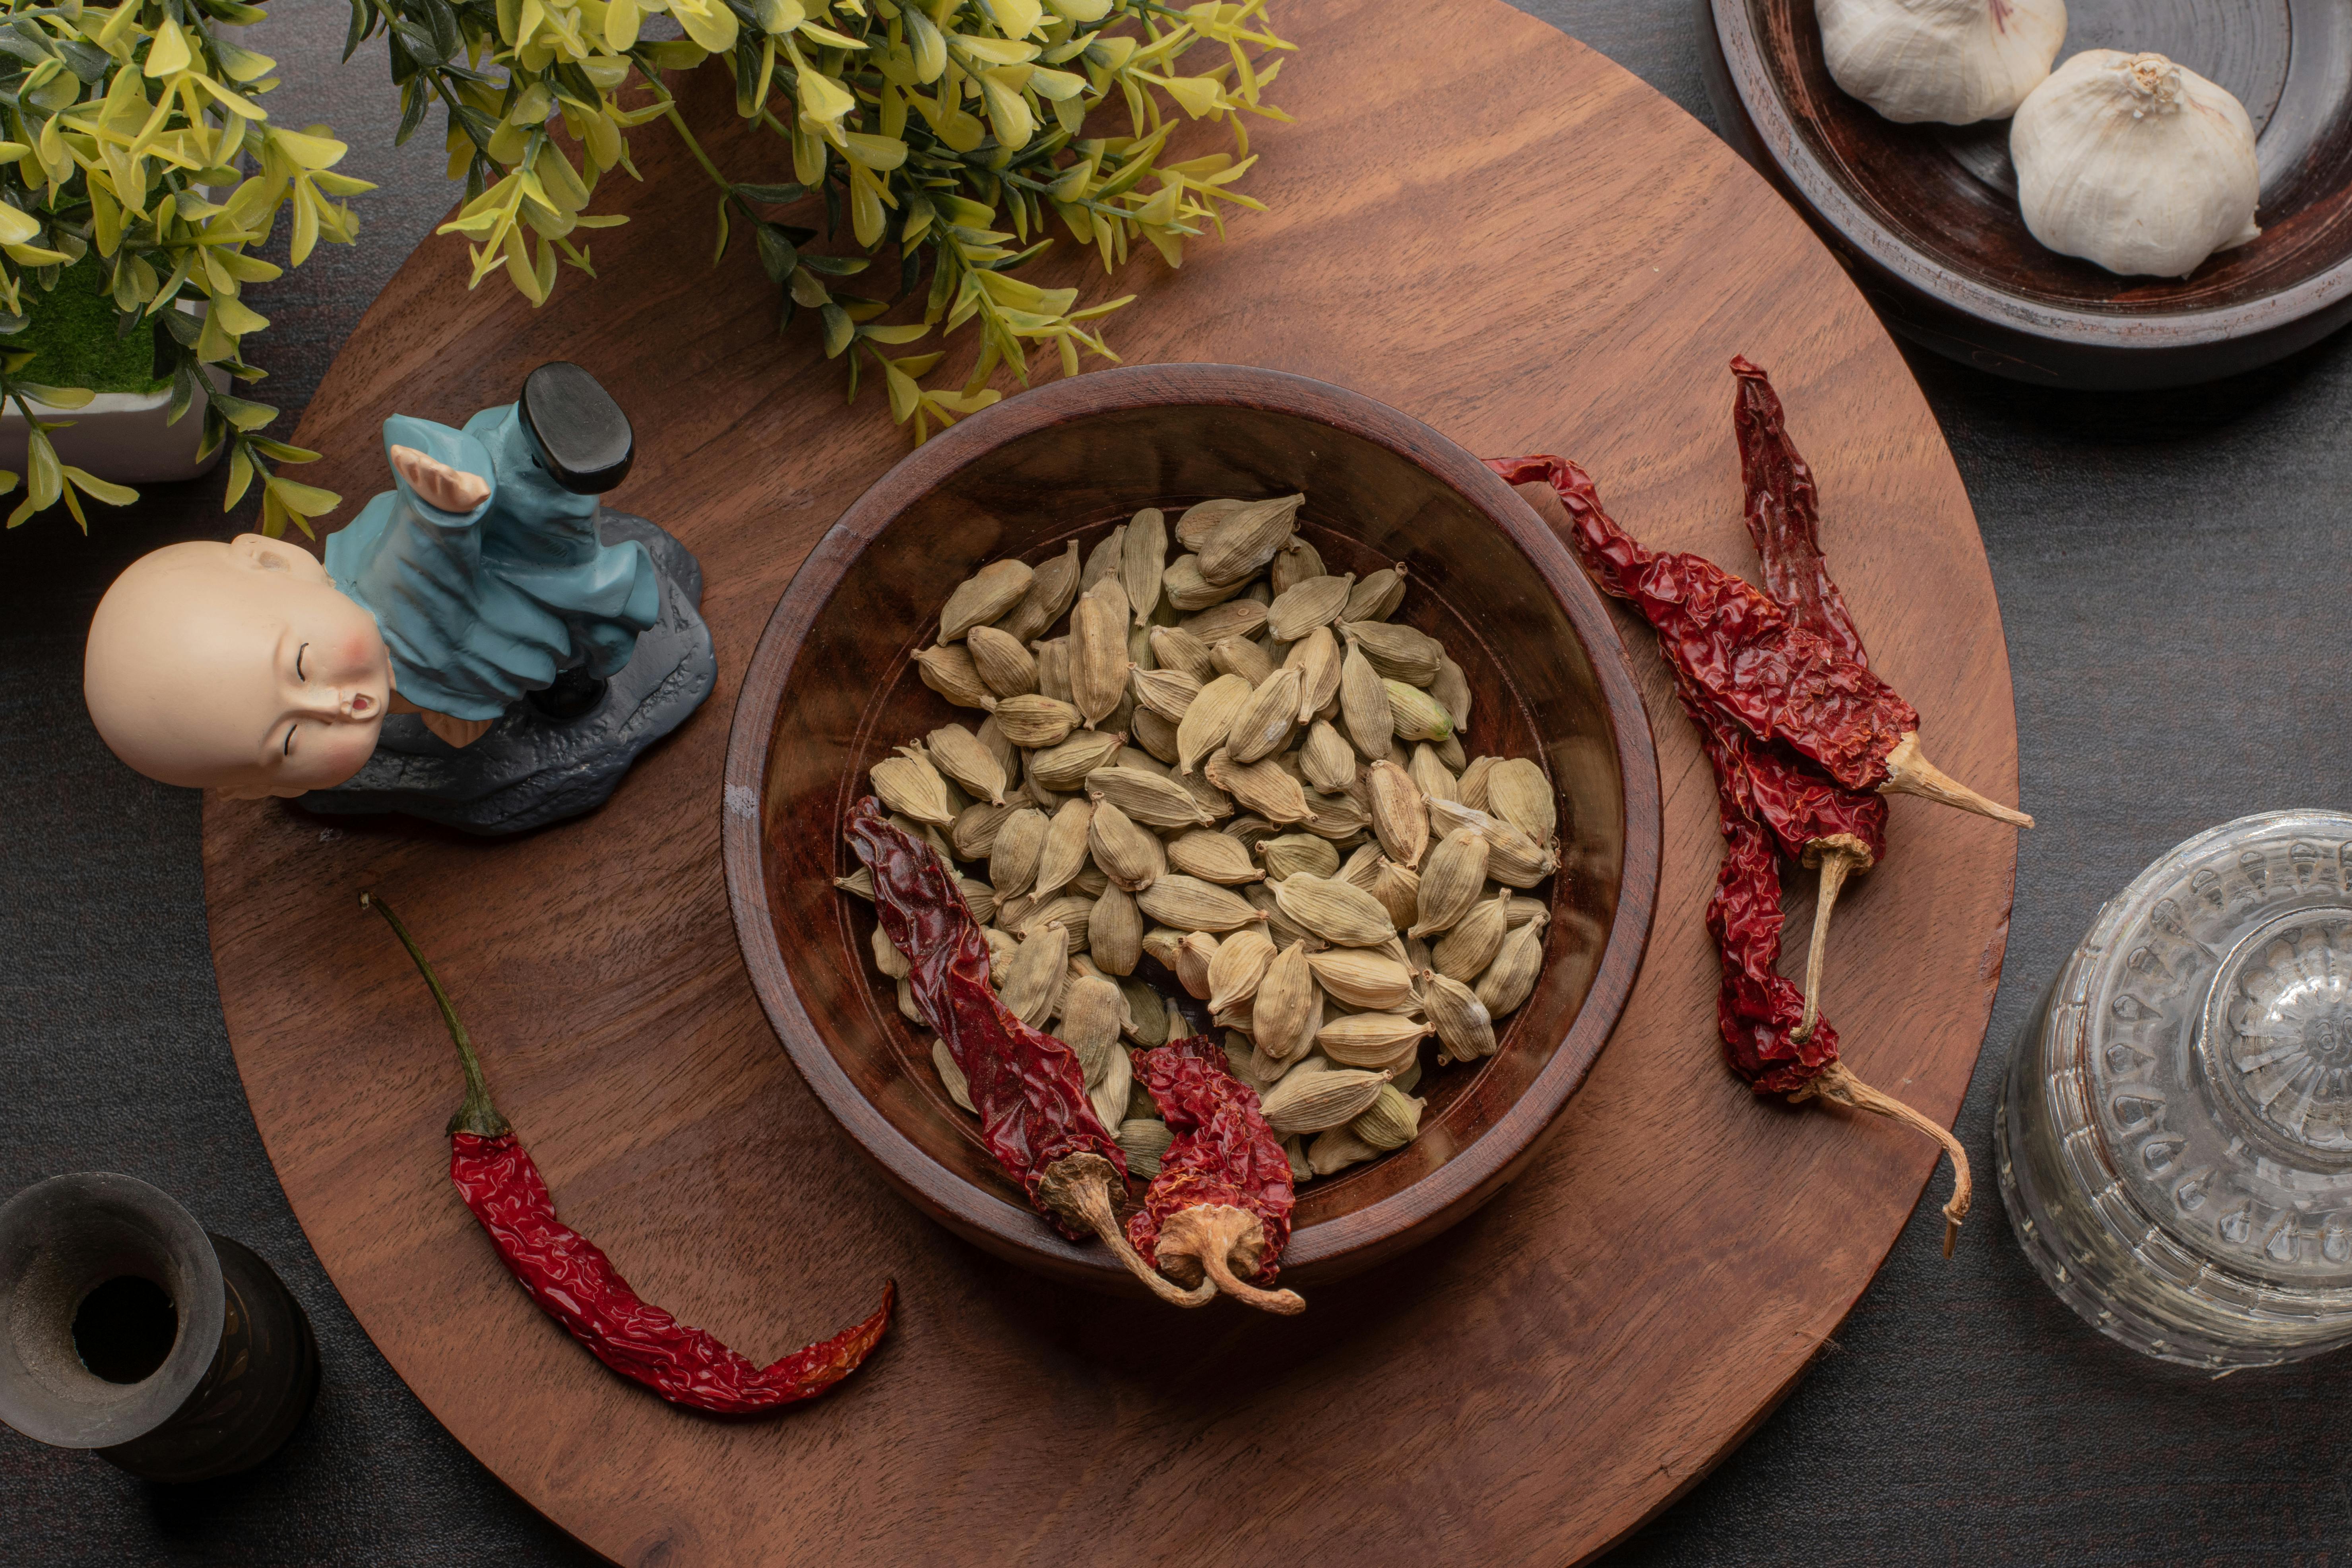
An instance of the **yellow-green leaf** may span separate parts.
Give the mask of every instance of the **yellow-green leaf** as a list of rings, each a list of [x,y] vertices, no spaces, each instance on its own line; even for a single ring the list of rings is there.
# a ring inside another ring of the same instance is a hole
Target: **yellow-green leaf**
[[[63,477],[78,489],[107,504],[119,507],[132,504],[138,500],[138,492],[125,486],[100,479],[76,467],[67,466],[62,468]]]
[[[167,14],[153,36],[142,73],[150,78],[163,78],[186,69],[191,62],[192,55],[184,34],[177,22]]]

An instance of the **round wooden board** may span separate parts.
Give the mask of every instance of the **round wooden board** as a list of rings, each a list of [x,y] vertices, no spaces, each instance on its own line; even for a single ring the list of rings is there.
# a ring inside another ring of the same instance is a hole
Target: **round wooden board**
[[[398,822],[330,825],[278,803],[207,803],[205,852],[215,962],[237,1064],[286,1194],[358,1320],[435,1415],[526,1500],[610,1558],[633,1563],[1572,1562],[1598,1552],[1696,1480],[1785,1393],[1874,1275],[1932,1170],[1928,1142],[1885,1122],[1757,1101],[1722,1068],[1713,1035],[1716,966],[1700,922],[1718,856],[1711,783],[1644,633],[1626,623],[1658,734],[1667,843],[1649,961],[1620,1029],[1543,1151],[1496,1203],[1411,1258],[1326,1289],[1293,1321],[1219,1308],[1184,1315],[1049,1286],[955,1239],[898,1199],[837,1134],[768,1032],[737,957],[719,858],[721,764],[737,682],[782,585],[825,528],[903,449],[868,392],[854,408],[803,330],[782,338],[748,245],[711,271],[709,188],[658,125],[634,138],[646,185],[615,184],[632,225],[597,238],[598,282],[567,273],[552,307],[532,313],[496,280],[468,296],[457,243],[428,242],[377,302],[324,383],[299,438],[331,454],[317,479],[357,500],[383,485],[377,422],[396,410],[454,421],[511,395],[530,364],[562,356],[592,367],[637,421],[641,459],[614,504],[662,521],[701,554],[721,677],[712,700],[593,816],[509,844],[470,842]],[[1035,275],[1142,297],[1109,326],[1129,359],[1249,362],[1334,380],[1399,405],[1483,454],[1561,450],[1591,467],[1618,516],[1647,539],[1747,567],[1726,360],[1742,351],[1774,371],[1824,492],[1826,545],[1883,669],[1919,706],[1939,762],[2001,798],[2015,789],[2014,720],[1999,612],[1960,479],[1902,359],[1831,257],[1749,168],[1666,101],[1598,55],[1493,0],[1284,6],[1300,49],[1276,93],[1298,123],[1259,128],[1251,190],[1272,205],[1171,273],[1148,260],[1111,281],[1067,253]],[[602,1242],[646,1294],[761,1360],[853,1322],[895,1276],[902,1316],[870,1366],[822,1402],[747,1425],[695,1418],[622,1382],[577,1349],[509,1282],[443,1173],[458,1075],[426,996],[389,934],[355,905],[362,887],[394,900],[436,959],[567,1218]],[[2015,852],[2007,828],[1900,800],[1891,861],[1846,895],[1826,997],[1862,1075],[1948,1121],[1979,1048],[2002,953]],[[1983,1213],[1961,1244],[1996,1244]],[[770,152],[745,176],[782,177]]]

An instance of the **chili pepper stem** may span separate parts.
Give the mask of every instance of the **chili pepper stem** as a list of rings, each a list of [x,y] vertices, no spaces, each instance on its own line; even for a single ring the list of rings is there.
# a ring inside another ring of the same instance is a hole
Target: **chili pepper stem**
[[[1216,1294],[1213,1283],[1206,1282],[1194,1290],[1184,1290],[1152,1268],[1136,1251],[1119,1226],[1110,1197],[1110,1182],[1116,1173],[1107,1159],[1079,1152],[1055,1162],[1039,1175],[1040,1198],[1052,1209],[1092,1228],[1122,1264],[1160,1298],[1180,1307],[1203,1306]]]
[[[1881,794],[1906,794],[1920,796],[2024,828],[2033,827],[2034,820],[2031,816],[1999,804],[1947,775],[1921,754],[1916,731],[1904,734],[1884,761],[1888,777],[1878,787]]]
[[[1819,1013],[1819,995],[1832,913],[1843,883],[1851,873],[1868,869],[1874,861],[1860,840],[1848,835],[1838,835],[1808,847],[1817,849],[1820,878],[1815,916],[1808,953],[1802,1017],[1790,1037],[1793,1043],[1801,1045],[1810,1040],[1816,1027]]]
[[[467,1084],[466,1096],[446,1129],[452,1133],[462,1131],[488,1137],[502,1136],[511,1131],[509,1124],[493,1106],[481,1066],[469,1037],[436,973],[403,922],[388,905],[363,891],[360,896],[361,907],[374,910],[387,921],[420,972],[437,1005],[459,1056]]]
[[[1793,1104],[1817,1095],[1832,1102],[1899,1121],[1928,1134],[1941,1144],[1955,1168],[1954,1192],[1943,1210],[1947,1223],[1943,1251],[1948,1258],[1952,1256],[1959,1228],[1970,1207],[1973,1191],[1970,1168],[1966,1151],[1950,1131],[1910,1106],[1864,1083],[1841,1062],[1833,1062],[1806,1086],[1789,1097]]]
[[[1256,1270],[1265,1231],[1257,1215],[1229,1204],[1200,1205],[1176,1212],[1162,1227],[1158,1250],[1164,1257],[1174,1255],[1199,1262],[1206,1277],[1204,1287],[1219,1290],[1247,1305],[1286,1316],[1304,1312],[1306,1302],[1294,1290],[1285,1289],[1268,1291],[1238,1279],[1232,1261],[1239,1255],[1245,1268]]]

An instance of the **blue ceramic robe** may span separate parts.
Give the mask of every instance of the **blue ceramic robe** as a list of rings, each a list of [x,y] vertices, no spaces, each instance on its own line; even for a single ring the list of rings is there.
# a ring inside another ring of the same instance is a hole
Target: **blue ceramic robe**
[[[326,566],[339,589],[373,613],[386,641],[398,694],[425,710],[463,720],[494,720],[520,697],[550,686],[560,670],[583,664],[595,678],[610,678],[627,665],[639,634],[656,623],[661,593],[651,558],[640,543],[603,544],[595,530],[596,497],[563,490],[546,472],[535,440],[514,404],[478,413],[461,431],[430,421],[397,415],[383,424],[384,447],[406,446],[488,481],[490,494],[470,512],[446,512],[425,502],[394,472],[394,490],[373,497],[354,521],[326,541]]]

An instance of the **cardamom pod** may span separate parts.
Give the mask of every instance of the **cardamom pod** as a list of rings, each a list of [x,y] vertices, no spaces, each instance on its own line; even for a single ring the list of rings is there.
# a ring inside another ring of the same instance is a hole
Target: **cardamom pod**
[[[1394,1072],[1412,1060],[1421,1040],[1432,1031],[1429,1023],[1398,1014],[1360,1012],[1328,1021],[1316,1037],[1317,1047],[1340,1066]]]
[[[1143,953],[1173,972],[1176,966],[1178,951],[1187,934],[1172,928],[1154,925],[1143,933],[1140,944]]]
[[[1105,719],[1116,709],[1128,686],[1129,660],[1127,643],[1128,608],[1124,592],[1116,578],[1108,577],[1082,594],[1071,612],[1070,681],[1073,700],[1091,723]]]
[[[1173,1133],[1164,1121],[1149,1119],[1131,1119],[1118,1123],[1114,1135],[1132,1177],[1148,1182],[1159,1173],[1161,1162],[1172,1142]]]
[[[1491,847],[1486,875],[1494,880],[1514,889],[1531,889],[1558,868],[1558,854],[1547,845],[1538,845],[1513,824],[1496,817],[1487,832]]]
[[[1129,745],[1121,749],[1110,765],[1140,772],[1166,779],[1172,779],[1172,769],[1143,752]]]
[[[1407,586],[1408,567],[1402,562],[1368,575],[1353,587],[1340,616],[1341,620],[1358,622],[1383,622],[1401,604]]]
[[[1135,514],[1127,526],[1118,574],[1138,628],[1146,626],[1151,614],[1160,601],[1168,539],[1164,515],[1158,508],[1145,508]]]
[[[834,886],[872,903],[876,898],[870,870],[862,865],[849,875],[834,879]]]
[[[1429,821],[1421,789],[1407,771],[1384,758],[1370,763],[1365,772],[1370,822],[1385,854],[1395,863],[1409,868],[1417,867],[1430,839]]]
[[[1353,1121],[1378,1100],[1381,1089],[1390,1081],[1390,1073],[1336,1068],[1328,1071],[1287,1075],[1264,1096],[1261,1106],[1267,1126],[1279,1136],[1321,1131]]]
[[[1243,637],[1227,637],[1215,641],[1211,649],[1212,663],[1219,671],[1244,678],[1255,688],[1264,684],[1274,669],[1273,660],[1257,642]]]
[[[996,697],[1004,698],[1037,690],[1038,673],[1036,658],[1024,644],[994,626],[982,626],[970,628],[964,641],[980,679]]]
[[[1236,894],[1227,889],[1187,876],[1162,875],[1136,895],[1142,911],[1158,922],[1194,931],[1229,931],[1259,923],[1265,917]]]
[[[1022,941],[1006,973],[999,993],[1006,1008],[1033,1027],[1041,1027],[1051,1015],[1065,978],[1067,935],[1058,924],[1048,924]]]
[[[896,982],[897,1005],[899,1012],[906,1021],[918,1027],[929,1028],[929,1022],[914,997],[909,979],[903,976]]]
[[[1002,900],[1028,891],[1033,886],[1048,828],[1048,817],[1033,806],[1015,806],[998,827],[988,853],[988,878]]]
[[[1340,710],[1350,741],[1367,762],[1386,759],[1395,732],[1388,687],[1357,642],[1351,638],[1342,662],[1339,692]]]
[[[1488,810],[1521,830],[1537,845],[1546,844],[1557,831],[1556,800],[1551,783],[1538,764],[1528,758],[1509,758],[1497,763],[1486,779]]]
[[[1117,1128],[1126,1119],[1133,1086],[1131,1058],[1126,1050],[1114,1046],[1109,1057],[1108,1068],[1101,1082],[1089,1089],[1089,1100],[1097,1121],[1104,1128]]]
[[[1123,736],[1094,730],[1076,731],[1057,745],[1032,752],[1028,760],[1029,779],[1052,790],[1066,792],[1079,788],[1087,775],[1108,763],[1124,745]]]
[[[987,709],[994,700],[994,696],[979,677],[972,657],[963,645],[935,647],[916,651],[913,657],[923,682],[951,703],[962,707]]]
[[[952,825],[955,814],[949,802],[946,784],[928,757],[913,747],[899,747],[898,755],[877,762],[868,771],[874,792],[893,810],[922,824],[943,827]]]
[[[955,1062],[952,1055],[943,1039],[934,1037],[932,1044],[932,1059],[943,1087],[952,1100],[966,1112],[977,1113],[970,1096],[966,1077]]]
[[[1043,841],[1038,866],[1031,889],[1032,896],[1041,900],[1051,898],[1064,888],[1087,861],[1089,830],[1093,808],[1091,801],[1076,796],[1064,803],[1052,816]]]
[[[1094,899],[1072,890],[1035,902],[1012,928],[1016,934],[1024,938],[1049,924],[1059,924],[1076,941],[1076,934],[1084,930],[1090,918]]]
[[[1342,621],[1336,627],[1341,637],[1362,650],[1381,676],[1422,689],[1436,679],[1444,655],[1444,647],[1433,638],[1408,626],[1379,620]]]
[[[1067,703],[1072,702],[1073,692],[1070,684],[1070,637],[1065,636],[1031,644],[1038,663],[1038,690],[1040,694]]]
[[[1420,879],[1415,918],[1409,927],[1409,935],[1419,937],[1451,929],[1469,913],[1486,882],[1490,846],[1484,829],[1467,826],[1447,833],[1429,855]]]
[[[1167,1016],[1160,993],[1147,981],[1129,975],[1119,981],[1122,995],[1128,1005],[1129,1016],[1129,1033],[1140,1047],[1149,1048],[1166,1043]]]
[[[959,724],[948,724],[934,730],[925,737],[925,747],[933,764],[940,772],[988,803],[1002,806],[1006,781],[1004,769],[996,757],[971,731]]]
[[[973,879],[960,876],[957,879],[959,889],[975,922],[985,925],[994,918],[997,901],[993,889],[989,883]]]
[[[1301,583],[1328,574],[1319,552],[1310,542],[1295,533],[1278,548],[1269,566],[1269,584],[1276,597]]]
[[[1320,1023],[1319,993],[1310,967],[1310,956],[1303,942],[1287,942],[1265,966],[1253,995],[1253,1026],[1258,1049],[1276,1063],[1295,1060],[1307,1051]]]
[[[996,702],[992,716],[1005,738],[1024,751],[1038,751],[1059,744],[1072,733],[1084,717],[1074,705],[1043,694],[1028,694],[1008,698]]]
[[[1349,1131],[1364,1144],[1376,1151],[1385,1152],[1402,1147],[1417,1135],[1419,1121],[1425,1101],[1405,1095],[1391,1084],[1384,1086],[1371,1106],[1349,1124]]]
[[[1114,804],[1137,822],[1152,828],[1188,828],[1213,819],[1184,784],[1132,767],[1099,767],[1086,776],[1085,787],[1098,798]]]
[[[1111,885],[1134,894],[1151,885],[1166,869],[1165,847],[1158,837],[1136,824],[1121,808],[1097,791],[1089,794],[1094,805],[1088,833],[1089,851]]]
[[[1208,537],[1217,522],[1250,503],[1234,499],[1217,499],[1198,502],[1181,514],[1174,529],[1174,534],[1179,546],[1187,551],[1196,551]]]
[[[1170,966],[1186,991],[1197,999],[1205,1000],[1210,994],[1209,968],[1220,944],[1217,937],[1212,932],[1195,931],[1187,934],[1178,945],[1175,963]]]
[[[1202,578],[1212,584],[1242,583],[1269,565],[1276,551],[1292,536],[1297,515],[1304,500],[1303,493],[1253,502],[1231,512],[1213,524],[1195,554]]]
[[[1472,708],[1472,694],[1462,667],[1449,657],[1441,655],[1438,676],[1429,684],[1430,692],[1448,711],[1457,735],[1468,727]]]
[[[1495,959],[1507,930],[1508,890],[1504,890],[1492,900],[1479,902],[1433,946],[1432,967],[1438,973],[1466,984],[1473,982]]]
[[[1377,1013],[1402,1013],[1418,1005],[1412,973],[1402,962],[1384,952],[1362,948],[1334,948],[1308,955],[1309,967],[1323,988],[1344,1004]]]
[[[885,977],[894,980],[907,977],[911,972],[910,963],[890,940],[882,927],[877,923],[870,936],[869,942],[877,967]]]
[[[1197,613],[1227,601],[1241,593],[1247,584],[1244,582],[1218,584],[1209,584],[1200,572],[1196,555],[1187,553],[1170,562],[1163,571],[1162,595],[1179,613]]]
[[[1234,721],[1254,693],[1245,677],[1223,674],[1202,687],[1178,724],[1179,773],[1191,773],[1202,760],[1224,743]]]
[[[1253,861],[1250,850],[1233,836],[1206,827],[1187,831],[1168,843],[1166,852],[1170,865],[1179,871],[1203,880],[1230,886],[1259,880],[1268,874]]]
[[[1254,997],[1265,972],[1276,955],[1275,943],[1259,930],[1244,928],[1223,939],[1207,972],[1211,993],[1208,999],[1213,1012],[1221,1012]]]
[[[1382,855],[1376,864],[1368,890],[1380,901],[1400,931],[1406,929],[1417,920],[1423,879],[1421,872],[1397,866]]]
[[[1341,671],[1341,655],[1337,639],[1328,626],[1317,626],[1291,645],[1284,658],[1286,667],[1299,669],[1301,679],[1298,721],[1306,723],[1331,706],[1338,694]]]
[[[1017,930],[1030,910],[1036,907],[1040,900],[1033,893],[1000,897],[995,929],[1008,932]]]
[[[1549,914],[1549,906],[1544,900],[1531,898],[1514,897],[1510,902],[1507,917],[1508,927],[1515,931],[1530,922],[1545,921]]]
[[[895,826],[929,845],[938,856],[943,867],[950,867],[953,859],[952,850],[938,827],[929,823],[919,821],[900,812],[893,811],[887,819]],[[949,788],[942,779],[940,786],[944,794]],[[915,749],[901,747],[899,751],[911,752]]]
[[[1372,887],[1380,866],[1386,860],[1376,839],[1359,844],[1341,865],[1339,876],[1369,891]]]
[[[1171,669],[1147,669],[1139,667],[1131,668],[1130,682],[1139,708],[1180,722],[1202,688],[1202,683],[1183,671]]]
[[[1545,925],[1540,921],[1521,925],[1507,934],[1494,960],[1477,978],[1474,991],[1491,1017],[1502,1017],[1518,1009],[1531,993],[1542,962]]]
[[[1503,760],[1494,756],[1481,756],[1471,761],[1460,773],[1455,793],[1451,798],[1464,805],[1481,812],[1487,811],[1489,804],[1486,789],[1486,782],[1495,767]]]
[[[1469,1062],[1493,1054],[1498,1048],[1490,1011],[1471,986],[1440,972],[1425,971],[1421,974],[1426,1009],[1443,1046],[1442,1059]]]
[[[1234,803],[1225,793],[1208,782],[1202,773],[1180,775],[1177,782],[1192,795],[1202,816],[1213,823],[1234,816]]]
[[[995,804],[978,802],[961,811],[948,833],[954,858],[964,862],[988,859],[1003,822],[1021,807],[1018,803]]]
[[[1232,761],[1245,765],[1273,754],[1284,745],[1297,723],[1296,712],[1300,678],[1298,670],[1286,668],[1270,673],[1251,693],[1232,721],[1225,744]]]
[[[1406,771],[1423,796],[1443,799],[1455,799],[1458,786],[1453,773],[1426,742],[1415,746]]]
[[[1233,797],[1235,802],[1271,823],[1285,824],[1304,822],[1311,816],[1306,794],[1298,781],[1270,759],[1249,764],[1235,763],[1223,748],[1211,753],[1203,766],[1209,783]]]
[[[1116,527],[1088,552],[1079,578],[1078,591],[1082,596],[1107,578],[1115,576],[1123,559],[1123,548],[1126,524]]]
[[[1382,681],[1390,700],[1393,733],[1402,741],[1441,741],[1451,733],[1452,720],[1440,703],[1424,689],[1391,678]]]
[[[1132,716],[1131,738],[1147,752],[1164,764],[1175,764],[1179,756],[1176,723],[1148,708],[1139,706]]]
[[[1282,1141],[1282,1146],[1295,1187],[1312,1179],[1312,1172],[1306,1154],[1306,1142],[1303,1135],[1295,1134]]]
[[[1235,838],[1254,854],[1256,844],[1278,834],[1281,830],[1277,826],[1254,815],[1242,815],[1225,823],[1219,830]]]
[[[1232,599],[1188,616],[1177,625],[1209,647],[1226,638],[1246,638],[1254,637],[1264,627],[1266,605],[1252,598]]]
[[[1219,673],[1212,661],[1209,646],[1181,626],[1154,626],[1149,635],[1156,664],[1162,669],[1180,672],[1191,676],[1198,685],[1205,685]]]
[[[1267,916],[1266,932],[1280,946],[1294,942],[1304,942],[1312,951],[1327,945],[1323,940],[1304,930],[1281,912],[1270,881],[1242,885],[1241,893],[1251,905]]]
[[[1299,873],[1328,878],[1337,874],[1340,867],[1338,853],[1328,840],[1307,834],[1286,834],[1261,841],[1253,851],[1265,863],[1265,876],[1276,883]]]
[[[1332,1175],[1350,1165],[1374,1158],[1383,1152],[1366,1143],[1349,1127],[1339,1127],[1324,1131],[1313,1139],[1307,1149],[1308,1164],[1313,1174],[1318,1176]]]
[[[1268,609],[1266,625],[1271,635],[1278,641],[1294,642],[1335,620],[1347,602],[1355,577],[1350,574],[1341,576],[1322,576],[1307,580],[1278,591]]]
[[[1004,770],[1009,789],[1020,776],[1021,760],[1020,751],[1005,736],[992,713],[981,721],[974,732],[976,737],[998,761],[999,766]]]
[[[950,644],[962,637],[974,626],[992,622],[1022,600],[1033,581],[1033,569],[1018,560],[1006,559],[989,563],[952,591],[940,613],[940,644]]]
[[[1346,793],[1328,794],[1318,792],[1304,795],[1308,815],[1300,820],[1307,831],[1334,841],[1351,841],[1370,825],[1370,816],[1351,795]]]
[[[1307,738],[1298,750],[1301,770],[1308,783],[1319,790],[1331,791],[1341,789],[1355,780],[1360,761],[1353,749],[1330,723],[1318,719],[1310,723]]]
[[[1343,880],[1301,873],[1284,879],[1275,887],[1276,900],[1285,915],[1304,929],[1333,943],[1345,946],[1374,946],[1393,935],[1395,929],[1385,910],[1370,893]]]
[[[1088,911],[1086,931],[1088,952],[1093,962],[1108,975],[1130,975],[1141,955],[1142,917],[1132,895],[1115,884],[1107,887]]]
[[[1251,1035],[1254,1028],[1252,1005],[1250,999],[1244,998],[1219,1006],[1212,1005],[1211,1021],[1213,1027],[1235,1030],[1244,1035]]]
[[[1041,637],[1069,608],[1078,589],[1081,565],[1078,543],[1072,540],[1065,552],[1036,567],[1023,598],[996,623],[996,627],[1024,647]]]
[[[1089,899],[1098,898],[1109,886],[1108,879],[1099,868],[1092,864],[1091,860],[1070,880],[1068,891],[1078,893]]]
[[[1070,980],[1063,989],[1055,1034],[1077,1054],[1089,1088],[1101,1082],[1109,1069],[1109,1058],[1118,1045],[1124,1005],[1117,984],[1106,978],[1085,976]]]

